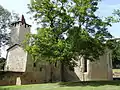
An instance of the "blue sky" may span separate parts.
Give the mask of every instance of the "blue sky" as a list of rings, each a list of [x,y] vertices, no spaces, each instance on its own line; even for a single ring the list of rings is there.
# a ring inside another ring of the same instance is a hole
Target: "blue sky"
[[[98,11],[98,15],[101,16],[107,16],[112,15],[114,9],[120,9],[120,0],[102,0],[101,4],[100,2],[100,7]],[[120,37],[120,29],[119,31],[120,27],[119,28],[120,24],[120,23],[116,23],[118,24],[113,24],[113,26],[109,28],[109,30],[113,36],[118,37]]]
[[[1,0],[0,4],[5,8],[9,10],[10,11],[14,11],[20,15],[24,14],[25,17],[27,22],[32,25],[32,32],[34,32],[34,30],[36,27],[37,26],[33,24],[31,20],[29,20],[29,15],[26,14],[27,11],[29,11],[27,7],[27,4],[31,3],[30,2],[30,0]],[[97,13],[99,16],[107,16],[111,15],[114,9],[120,9],[120,0],[102,0],[101,4],[100,2],[100,7]],[[114,25],[110,28],[109,29],[109,30],[113,36],[118,37],[120,37],[120,32],[119,27],[120,23],[116,24],[112,24]]]
[[[22,15],[23,14],[24,15],[27,23],[31,25],[32,25],[31,31],[34,32],[34,31],[36,27],[35,23],[34,25],[33,22],[29,19],[30,17],[30,15],[26,14],[29,10],[27,7],[27,4],[29,4],[31,0],[2,0],[0,1],[0,5],[1,5],[6,9],[11,12],[13,11],[19,14],[20,18]]]
[[[27,22],[29,23],[27,24],[32,24],[32,32],[34,32],[34,30],[36,26],[36,25],[33,24],[31,20],[29,20],[29,15],[26,14],[27,10],[28,12],[27,4],[31,3],[30,2],[30,0],[1,0],[0,4],[5,8],[9,10],[10,11],[14,11],[18,13],[19,13],[19,15],[25,14],[24,15],[25,17]],[[120,9],[120,0],[102,0],[101,4],[100,2],[100,7],[97,13],[99,16],[107,16],[111,15],[114,9]],[[120,37],[120,32],[119,27],[120,23],[116,24],[112,24],[114,25],[110,28],[109,29],[109,30],[113,36],[118,37]]]

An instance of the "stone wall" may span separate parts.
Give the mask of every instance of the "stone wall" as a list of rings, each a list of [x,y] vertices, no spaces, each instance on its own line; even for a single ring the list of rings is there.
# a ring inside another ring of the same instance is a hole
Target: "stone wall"
[[[8,50],[6,63],[5,64],[5,69],[3,70],[8,71],[21,72],[25,72],[26,68],[27,57],[27,53],[22,49],[24,48],[22,48],[18,45],[17,45],[13,47],[9,50]]]
[[[16,24],[10,27],[11,31],[10,38],[10,46],[15,45],[13,44],[18,44],[19,42],[19,35],[20,29],[19,31],[20,25],[18,24]]]
[[[84,68],[85,63],[83,58],[79,58],[81,59],[76,62],[78,65],[79,66],[74,67],[74,71],[70,71],[67,67],[67,70],[65,72],[65,79],[69,81],[92,81],[96,80],[94,81],[99,80],[111,80],[113,79],[112,70],[112,62],[111,51],[106,51],[106,53],[104,55],[100,56],[100,60],[92,61],[94,62],[87,60],[87,72],[84,72],[85,66]]]
[[[31,71],[27,71],[24,73],[23,74],[21,77],[21,84],[35,84],[36,82],[36,84],[40,83],[51,82],[51,78],[52,80],[52,82],[57,82],[61,80],[60,67],[59,66],[55,67],[54,65],[51,65],[47,63],[43,65],[40,64],[39,66],[39,63],[37,63],[36,67],[32,66],[32,70]],[[52,72],[52,76],[51,74]]]
[[[3,72],[1,73],[0,74],[0,85],[16,85],[16,78],[22,75],[22,73],[18,73],[10,72]]]
[[[50,65],[45,66],[47,65],[43,66],[43,68],[39,71],[35,69],[35,66],[31,72],[26,72],[22,73],[16,72],[5,72],[0,74],[1,76],[0,75],[1,80],[0,81],[0,85],[18,85],[33,84],[38,84],[42,83],[51,82],[51,81],[50,81],[52,77],[52,83],[53,82],[57,82],[60,81],[60,72],[58,68],[53,66],[50,67]],[[52,76],[51,77],[51,72],[52,72]]]
[[[31,56],[27,54],[27,61],[26,63],[24,62],[25,66],[25,68],[23,64],[23,66],[25,71],[22,73],[16,72],[7,72],[3,75],[8,78],[4,78],[4,80],[0,80],[0,84],[3,85],[13,85],[30,84],[35,84],[49,82],[57,82],[61,81],[61,65],[58,61],[57,66],[50,64],[46,62],[43,63],[42,60],[40,60],[35,63],[34,64],[34,60],[32,60]],[[78,62],[78,66],[74,67],[74,71],[70,70],[69,68],[65,66],[64,69],[64,74],[63,74],[65,82],[66,81],[86,81],[103,80],[112,80],[112,63],[110,59],[112,58],[108,55],[110,55],[110,51],[109,53],[105,53],[104,55],[99,58],[101,59],[94,62],[90,62],[92,61],[87,60],[87,70],[88,71],[84,72],[85,66],[84,68],[85,63],[83,58],[79,58],[81,59],[76,62],[77,64]],[[20,55],[22,55],[21,51],[18,46],[17,49],[13,49],[14,51],[13,55],[16,54],[17,54],[16,56],[20,57]],[[14,61],[13,62],[11,58],[11,63],[8,64],[10,65],[14,68],[18,67],[16,59],[13,58]],[[21,62],[23,62],[24,60],[20,58]],[[16,51],[16,50],[19,50],[17,53],[15,53]],[[14,69],[10,68],[12,69],[10,70],[16,70]],[[20,54],[19,55],[18,52],[20,52]],[[25,55],[24,53],[23,57]],[[0,75],[2,75],[1,73]],[[15,66],[12,66],[13,65]],[[2,82],[4,83],[1,83]]]
[[[19,34],[19,40],[20,46],[22,43],[22,46],[25,39],[26,39],[26,35],[30,33],[30,26],[29,26],[25,24],[22,25],[22,23],[20,23]]]
[[[112,78],[112,62],[110,54],[111,56],[111,52],[107,52],[109,53],[105,53],[104,55],[99,58],[101,59],[94,62],[90,62],[89,68],[90,70],[91,71],[87,74],[89,74],[90,77],[91,75],[90,80],[112,80],[113,76]]]
[[[26,34],[30,33],[30,28],[31,26],[24,24],[23,25],[20,21],[19,23],[17,23],[11,26],[11,28],[10,41],[11,41],[10,46],[14,45],[15,44],[20,44],[21,46],[21,42],[22,44],[25,39],[26,35]]]
[[[59,81],[61,80],[60,68],[60,64],[59,61],[56,65],[56,66],[52,64],[47,63],[49,62],[44,62],[41,60],[40,60],[36,62],[33,60],[32,59],[30,55],[28,53],[28,58],[26,66],[26,72],[28,73],[32,73],[32,71],[34,75],[35,73],[38,74],[40,74],[36,76],[40,79],[39,80],[43,79],[43,82],[49,82],[52,76],[52,80],[53,82],[56,81],[54,82]]]

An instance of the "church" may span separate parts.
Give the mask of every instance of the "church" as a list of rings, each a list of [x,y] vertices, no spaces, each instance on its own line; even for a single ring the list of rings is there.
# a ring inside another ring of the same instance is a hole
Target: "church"
[[[22,43],[25,39],[26,34],[30,33],[31,25],[27,24],[23,15],[21,21],[15,22],[11,24],[11,33],[10,42],[10,46],[7,50],[7,54],[5,63],[4,68],[3,70],[0,70],[0,85],[17,85],[32,84],[36,84],[50,82],[52,79],[52,82],[60,82],[61,80],[61,64],[57,62],[57,66],[51,65],[46,62],[46,63],[39,62],[35,63],[34,62],[29,54],[24,50],[24,46]],[[113,76],[112,75],[112,59],[111,55],[112,51],[107,49],[106,48],[105,54],[102,56],[100,56],[100,60],[96,60],[95,62],[92,62],[88,60],[84,60],[83,58],[79,58],[81,59],[77,61],[78,65],[79,66],[74,67],[74,71],[69,69],[68,67],[64,67],[64,71],[63,75],[64,77],[64,81],[87,81],[106,80],[112,80]]]

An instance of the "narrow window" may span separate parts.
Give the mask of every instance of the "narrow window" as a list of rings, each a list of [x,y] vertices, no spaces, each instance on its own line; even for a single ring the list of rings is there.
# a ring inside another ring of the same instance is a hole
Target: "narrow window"
[[[84,72],[87,72],[87,60],[84,60]]]
[[[42,67],[40,67],[40,71],[42,71]]]
[[[33,63],[33,66],[36,67],[36,63]]]
[[[55,62],[55,67],[57,67],[57,62]]]

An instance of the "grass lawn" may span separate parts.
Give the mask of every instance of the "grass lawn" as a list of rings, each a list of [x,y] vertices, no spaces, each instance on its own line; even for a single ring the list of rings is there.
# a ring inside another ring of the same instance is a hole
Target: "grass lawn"
[[[59,83],[51,83],[41,84],[29,85],[15,86],[2,86],[1,85],[0,90],[120,90],[120,81],[92,81],[92,82],[90,81],[88,82],[73,82]]]

